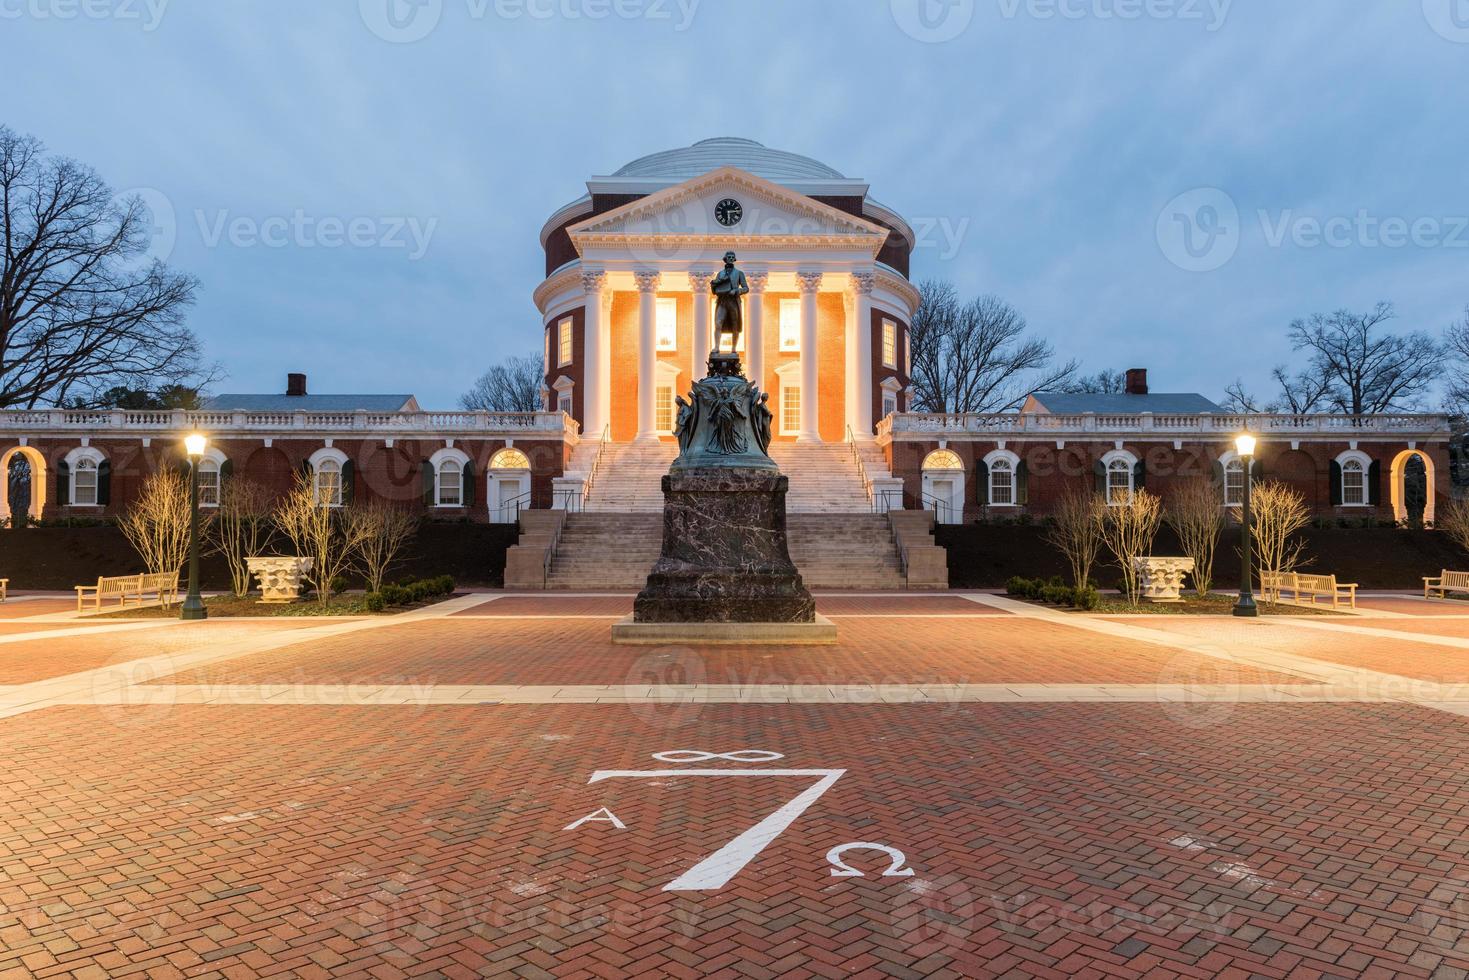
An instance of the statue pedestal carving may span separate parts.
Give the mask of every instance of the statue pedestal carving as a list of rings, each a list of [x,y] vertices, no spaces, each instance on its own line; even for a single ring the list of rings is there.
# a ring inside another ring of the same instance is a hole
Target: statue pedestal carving
[[[246,559],[249,573],[258,580],[262,595],[261,602],[269,604],[294,602],[299,599],[303,577],[314,567],[314,559],[289,556],[277,557],[251,557]]]
[[[1181,557],[1148,557],[1133,559],[1133,566],[1138,575],[1142,600],[1156,603],[1180,603],[1184,576],[1194,571],[1195,565],[1194,559]]]
[[[678,426],[681,452],[662,484],[665,497],[663,551],[635,602],[633,614],[613,627],[613,641],[622,644],[713,643],[827,644],[836,642],[836,626],[816,614],[814,602],[789,555],[786,526],[787,479],[768,455],[771,419],[764,394],[740,374],[736,355],[715,353],[710,360],[710,376],[694,385],[691,403],[681,399]]]

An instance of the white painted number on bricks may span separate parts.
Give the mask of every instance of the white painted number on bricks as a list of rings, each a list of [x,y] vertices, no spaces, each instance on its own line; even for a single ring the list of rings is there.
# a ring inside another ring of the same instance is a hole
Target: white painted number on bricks
[[[902,851],[884,844],[868,842],[853,842],[835,846],[826,854],[826,859],[831,866],[831,877],[864,877],[864,873],[847,865],[841,858],[846,851],[864,849],[881,851],[890,858],[890,866],[882,872],[882,877],[905,877],[914,875],[913,869],[905,867],[906,857]]]

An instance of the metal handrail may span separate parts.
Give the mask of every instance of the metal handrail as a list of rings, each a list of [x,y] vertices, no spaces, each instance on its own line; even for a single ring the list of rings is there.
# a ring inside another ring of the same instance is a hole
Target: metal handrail
[[[581,503],[585,503],[590,497],[595,479],[600,469],[604,456],[610,443],[610,424],[606,424],[604,428],[599,441],[598,449],[581,493]]]
[[[937,497],[929,493],[920,493],[920,504],[932,504],[937,522],[943,524],[949,523],[948,518],[953,510],[952,502]]]
[[[581,492],[571,489],[553,490],[553,509],[566,511],[568,513],[577,513],[581,512],[585,498]]]
[[[510,521],[499,521],[495,523],[519,523],[521,510],[528,510],[532,495],[532,491],[527,491],[509,500],[502,500],[497,510],[497,515],[502,516],[513,508],[514,518]]]

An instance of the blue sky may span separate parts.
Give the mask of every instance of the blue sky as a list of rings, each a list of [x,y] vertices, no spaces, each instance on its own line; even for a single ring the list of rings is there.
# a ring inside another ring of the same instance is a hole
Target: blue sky
[[[1216,397],[1235,376],[1264,392],[1270,367],[1290,357],[1285,330],[1295,316],[1393,300],[1401,329],[1442,330],[1469,304],[1469,0],[742,0],[0,0],[0,44],[10,84],[0,120],[95,168],[118,189],[143,188],[168,227],[156,246],[203,283],[191,322],[229,374],[219,391],[278,391],[288,370],[307,371],[314,392],[407,391],[431,407],[448,407],[483,368],[506,354],[537,351],[538,319],[530,295],[543,273],[537,233],[548,214],[584,191],[583,182],[643,154],[733,134],[812,156],[871,183],[874,195],[928,230],[913,276],[952,278],[965,293],[995,292],[1022,309],[1034,329],[1090,369],[1149,366],[1155,390],[1199,390]]]

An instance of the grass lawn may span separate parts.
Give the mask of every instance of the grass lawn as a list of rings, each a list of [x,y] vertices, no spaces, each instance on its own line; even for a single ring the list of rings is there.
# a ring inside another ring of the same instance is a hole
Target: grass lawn
[[[376,616],[391,615],[448,598],[444,596],[430,601],[409,606],[391,607],[380,613],[368,612],[363,595],[348,594],[333,597],[325,608],[312,598],[287,604],[262,604],[256,595],[241,597],[231,595],[205,596],[205,605],[210,617],[267,617],[340,616]],[[167,609],[156,606],[140,608],[117,609],[92,618],[133,619],[175,619],[179,617],[179,607],[175,605]]]

